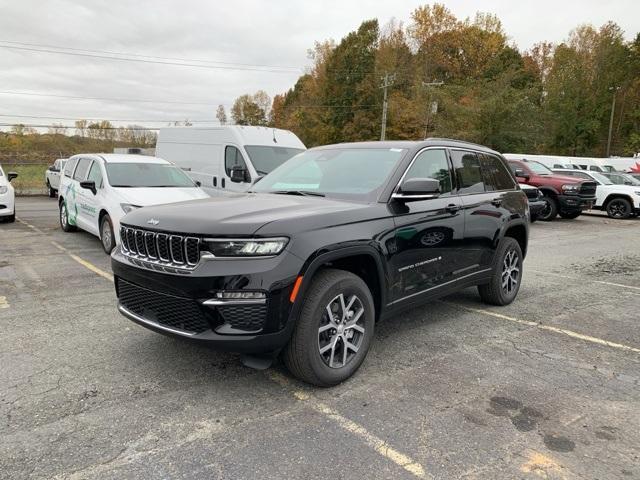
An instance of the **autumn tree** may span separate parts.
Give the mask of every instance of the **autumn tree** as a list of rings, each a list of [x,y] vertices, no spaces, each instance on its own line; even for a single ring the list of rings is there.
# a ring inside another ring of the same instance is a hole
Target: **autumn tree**
[[[225,108],[223,105],[218,105],[216,113],[216,117],[218,121],[219,121],[221,125],[226,125],[227,123],[227,116]]]

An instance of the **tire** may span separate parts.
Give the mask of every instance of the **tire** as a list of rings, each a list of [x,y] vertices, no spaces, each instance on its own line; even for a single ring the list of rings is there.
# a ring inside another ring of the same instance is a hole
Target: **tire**
[[[56,190],[52,188],[48,180],[47,182],[48,194],[50,198],[56,198]]]
[[[510,237],[504,237],[500,243],[496,253],[493,268],[492,278],[489,283],[478,286],[478,291],[483,302],[493,305],[502,306],[512,303],[516,297],[520,287],[522,276],[523,265],[522,260],[522,254],[520,246],[516,240]],[[506,283],[502,278],[507,278]]]
[[[16,216],[15,215],[15,210],[13,214],[3,218],[0,218],[0,220],[5,222],[8,223],[14,223],[15,221]]]
[[[573,211],[571,212],[560,212],[559,214],[561,218],[566,219],[574,219],[580,216],[582,212],[580,211]]]
[[[530,214],[530,223],[534,223],[539,219],[538,214]]]
[[[623,198],[614,198],[607,203],[606,208],[607,215],[611,218],[616,219],[626,219],[630,217],[633,212],[633,208],[631,204],[627,199]]]
[[[327,387],[337,385],[352,376],[365,359],[374,333],[375,308],[372,296],[365,282],[359,277],[347,271],[332,269],[326,269],[316,275],[307,291],[290,341],[283,351],[283,361],[292,374],[303,381],[321,387]],[[359,316],[354,320],[350,320],[345,313],[342,305],[349,306],[351,301],[356,305],[354,310],[352,306],[346,311]],[[329,309],[338,316],[329,321]],[[346,347],[347,343],[354,346],[358,351]],[[344,363],[345,349],[347,353],[347,359]],[[348,327],[354,321],[355,325]]]
[[[547,204],[547,206],[541,211],[539,215],[539,219],[543,221],[551,221],[555,219],[558,213],[558,204],[557,200],[553,197],[549,195],[544,195],[544,199]]]
[[[105,214],[102,218],[100,224],[100,238],[102,246],[105,252],[110,255],[112,251],[115,247],[115,240],[113,228],[112,223],[108,214]]]
[[[75,226],[69,224],[68,219],[68,213],[66,207],[66,202],[62,201],[59,206],[59,218],[61,229],[65,232],[72,232],[76,230]]]

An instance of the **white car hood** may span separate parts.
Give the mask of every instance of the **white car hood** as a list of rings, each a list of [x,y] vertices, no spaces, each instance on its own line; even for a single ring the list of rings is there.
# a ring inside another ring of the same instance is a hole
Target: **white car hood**
[[[142,207],[147,206],[165,204],[199,199],[210,198],[204,191],[199,188],[189,187],[184,188],[174,187],[158,187],[154,188],[115,188],[124,202],[133,205]]]
[[[611,193],[625,193],[631,195],[637,194],[634,192],[640,192],[640,186],[628,185],[598,185],[597,190],[608,194]]]

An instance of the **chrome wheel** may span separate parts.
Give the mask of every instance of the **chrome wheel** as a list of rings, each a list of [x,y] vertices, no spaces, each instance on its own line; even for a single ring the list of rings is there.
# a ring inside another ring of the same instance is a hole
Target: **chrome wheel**
[[[60,220],[63,228],[66,228],[68,224],[68,218],[67,214],[66,205],[63,203],[60,208]]]
[[[105,250],[111,250],[113,238],[109,221],[105,219],[102,223],[101,235],[102,239],[103,246]]]
[[[504,294],[511,295],[513,291],[517,288],[520,277],[519,257],[517,252],[514,249],[506,253],[503,263],[502,276],[502,287]]]
[[[348,364],[356,355],[364,339],[365,327],[364,308],[362,302],[356,295],[352,295],[345,301],[345,295],[341,293],[332,299],[326,306],[318,332],[318,347],[320,355],[325,364],[332,368],[341,368]]]

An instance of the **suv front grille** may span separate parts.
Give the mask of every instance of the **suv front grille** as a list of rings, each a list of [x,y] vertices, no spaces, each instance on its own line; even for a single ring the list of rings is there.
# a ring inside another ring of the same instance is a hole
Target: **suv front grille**
[[[200,238],[168,234],[121,226],[120,232],[122,251],[125,256],[175,268],[182,268],[189,269],[194,268],[200,261]]]
[[[597,183],[593,182],[583,182],[581,185],[580,192],[579,190],[579,195],[584,196],[594,196],[596,195]]]
[[[160,293],[140,287],[117,277],[117,291],[120,304],[131,312],[145,319],[159,324],[166,327],[194,334],[201,333],[211,328],[210,324],[198,303],[194,300]]]

